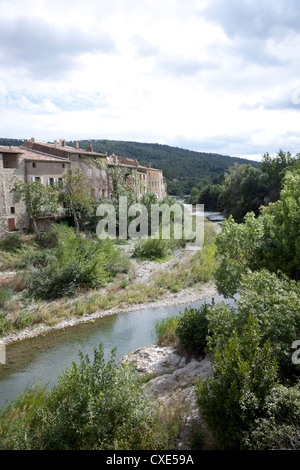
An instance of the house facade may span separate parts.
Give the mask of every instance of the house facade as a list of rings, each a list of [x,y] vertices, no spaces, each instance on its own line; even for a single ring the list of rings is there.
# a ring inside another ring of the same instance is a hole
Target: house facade
[[[19,147],[0,147],[0,238],[4,237],[8,232],[17,231],[23,232],[28,230],[30,222],[24,203],[16,201],[15,196],[11,191],[17,178],[27,182],[38,181],[47,186],[51,186],[62,181],[68,169],[81,170],[85,176],[91,195],[97,202],[102,198],[113,198],[113,188],[111,172],[117,169],[121,179],[120,183],[131,187],[137,200],[141,198],[146,192],[153,192],[159,201],[167,195],[166,181],[161,170],[139,165],[137,160],[119,156],[94,152],[90,143],[86,149],[80,149],[78,143],[73,147],[67,145],[65,140],[54,141],[54,143],[38,142],[32,138]],[[54,218],[46,217],[39,221],[40,229],[47,229],[48,222]]]

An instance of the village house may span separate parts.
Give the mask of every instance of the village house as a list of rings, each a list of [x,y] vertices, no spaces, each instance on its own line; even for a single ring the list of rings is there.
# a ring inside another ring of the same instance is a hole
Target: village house
[[[54,143],[38,142],[32,138],[19,147],[0,147],[0,238],[2,238],[9,232],[15,231],[26,232],[30,226],[30,221],[23,202],[17,202],[14,195],[11,191],[16,180],[20,179],[25,182],[38,181],[47,186],[53,185],[63,181],[64,176],[68,169],[81,170],[85,176],[90,188],[91,195],[97,202],[102,198],[112,198],[113,192],[110,170],[118,168],[121,172],[121,184],[126,184],[132,187],[136,198],[140,199],[146,192],[153,192],[159,201],[167,195],[166,181],[161,170],[139,165],[138,160],[119,156],[94,152],[91,144],[85,149],[80,149],[78,143],[73,147],[67,145],[65,140],[54,141]],[[38,221],[39,230],[46,230],[56,217],[48,215]]]
[[[25,162],[20,150],[6,147],[0,147],[0,238],[3,238],[8,232],[16,230],[17,228],[26,229],[29,221],[26,213],[25,206],[22,202],[16,202],[16,199],[14,195],[11,191],[16,180],[19,179],[25,181]]]

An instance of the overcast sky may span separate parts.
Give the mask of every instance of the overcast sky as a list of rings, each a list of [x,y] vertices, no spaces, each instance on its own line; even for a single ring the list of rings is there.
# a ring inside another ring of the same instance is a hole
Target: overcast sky
[[[64,139],[112,139],[162,143],[190,149],[258,159],[266,152],[274,155],[280,148],[293,154],[300,152],[300,0],[0,0],[0,137],[31,138],[45,140]]]

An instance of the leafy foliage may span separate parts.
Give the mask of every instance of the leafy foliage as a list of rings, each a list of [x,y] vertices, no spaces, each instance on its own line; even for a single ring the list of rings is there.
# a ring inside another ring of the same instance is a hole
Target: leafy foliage
[[[220,447],[228,449],[240,449],[243,433],[250,430],[254,420],[263,415],[266,397],[277,382],[277,366],[270,341],[260,344],[261,333],[257,321],[250,316],[248,321],[244,326],[244,331],[240,334],[234,329],[229,339],[222,349],[214,348],[214,363],[212,375],[204,380],[198,379],[195,386],[198,405],[202,414],[208,425],[212,427],[216,438]]]
[[[73,229],[62,225],[57,225],[52,229],[57,235],[57,246],[52,250],[53,255],[48,265],[42,269],[32,270],[28,280],[28,288],[30,293],[37,298],[50,299],[57,298],[63,296],[72,296],[78,291],[79,287],[86,287],[93,288],[106,285],[112,274],[114,269],[114,265],[112,256],[116,257],[114,251],[115,249],[112,241],[108,240],[88,239],[84,237],[76,235]],[[115,271],[119,271],[118,267]]]
[[[28,214],[32,218],[36,237],[39,238],[40,234],[36,224],[36,219],[43,216],[47,213],[53,214],[57,214],[62,210],[58,203],[58,194],[55,188],[49,186],[47,187],[38,181],[26,183],[21,180],[15,182],[12,192],[15,194],[17,200],[23,200]]]
[[[58,379],[58,384],[51,390],[45,390],[41,397],[39,388],[28,403],[25,397],[21,397],[17,400],[26,404],[21,408],[22,422],[19,415],[15,416],[13,433],[0,433],[0,448],[18,450],[22,449],[35,450],[138,450],[153,449],[157,450],[165,448],[166,438],[164,429],[159,425],[157,413],[143,392],[141,383],[135,371],[126,364],[116,361],[116,351],[113,350],[108,361],[105,360],[101,343],[98,350],[94,348],[94,355],[92,363],[88,355],[79,354],[79,363],[72,362]],[[0,419],[0,430],[7,430],[10,422],[10,413],[14,405],[10,405],[9,409],[4,411]],[[35,404],[33,408],[25,405],[31,403]]]
[[[15,251],[21,248],[22,248],[22,243],[19,235],[15,233],[8,233],[4,239],[0,241],[0,249],[6,251]]]
[[[265,402],[265,416],[256,420],[251,430],[245,436],[243,440],[243,448],[250,450],[299,450],[300,444],[299,416],[300,414],[300,384],[298,383],[293,387],[287,387],[281,384],[278,385],[272,389]]]
[[[284,178],[284,186],[279,200],[267,207],[263,208],[260,216],[256,219],[254,213],[248,213],[245,217],[245,221],[242,225],[234,222],[232,216],[224,222],[222,232],[216,237],[216,244],[219,263],[215,273],[216,281],[219,292],[226,296],[232,296],[238,291],[241,275],[249,271],[265,269],[276,273],[280,271],[297,280],[300,275],[300,188],[300,174],[297,170],[293,172],[287,172]]]
[[[199,308],[194,308],[190,307],[185,309],[183,313],[178,316],[177,323],[176,335],[177,335],[181,344],[191,351],[199,354],[204,352],[206,347],[206,338],[208,334],[208,323],[207,312],[210,307],[208,304],[205,304]]]

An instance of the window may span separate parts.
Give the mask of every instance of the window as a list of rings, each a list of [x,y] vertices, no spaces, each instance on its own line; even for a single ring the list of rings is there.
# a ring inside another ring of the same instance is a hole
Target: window
[[[63,168],[65,168],[65,164],[63,162],[62,167]]]
[[[15,214],[15,207],[11,207],[10,210],[11,214]]]
[[[32,177],[32,182],[39,182],[43,184],[44,184],[43,177]]]
[[[92,177],[92,170],[90,169],[88,169],[88,178],[91,179]]]
[[[99,178],[100,178],[100,170],[96,170],[96,177]]]
[[[32,163],[32,167],[36,168],[34,167],[36,167],[36,163]]]

